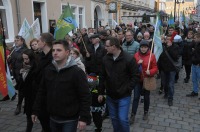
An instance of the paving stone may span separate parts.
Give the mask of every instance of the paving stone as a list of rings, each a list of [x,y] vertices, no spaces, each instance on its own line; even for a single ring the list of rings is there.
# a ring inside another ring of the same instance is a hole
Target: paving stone
[[[166,127],[166,130],[164,131],[169,132],[177,132],[179,130],[175,128],[172,128]]]
[[[154,125],[153,124],[152,129],[163,131],[165,131],[165,127],[161,126],[158,126]]]
[[[172,119],[165,119],[165,122],[174,123],[176,123],[176,120]]]
[[[179,128],[177,129],[181,128],[181,124],[174,123],[170,123],[170,127],[175,128]]]
[[[189,125],[189,123],[184,121],[177,121],[177,124],[188,125]]]
[[[140,127],[148,129],[151,129],[152,125],[143,123],[142,124],[141,122]]]
[[[193,128],[193,127],[188,125],[182,125],[182,129],[191,130],[192,132]]]
[[[166,122],[159,122],[159,126],[169,127],[170,123]]]

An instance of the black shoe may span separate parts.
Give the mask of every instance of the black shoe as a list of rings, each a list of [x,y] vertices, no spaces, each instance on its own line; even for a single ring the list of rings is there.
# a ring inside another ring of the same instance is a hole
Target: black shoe
[[[6,96],[1,100],[0,101],[5,101],[10,99],[8,95]]]
[[[163,98],[166,99],[168,99],[168,95],[166,93]]]
[[[109,115],[106,111],[102,116],[103,121],[104,120],[108,118],[109,116]]]
[[[14,101],[17,95],[17,93],[15,93],[15,94],[11,99],[11,101]]]
[[[144,99],[141,99],[140,102],[143,103],[144,103]]]
[[[171,106],[173,105],[173,101],[172,100],[168,100],[168,105]]]
[[[21,113],[21,105],[18,105],[16,109],[14,114],[17,115]]]
[[[198,96],[198,93],[195,93],[194,91],[192,92],[191,93],[186,95],[186,97],[193,97]]]
[[[144,120],[148,120],[148,112],[144,112],[143,119]]]
[[[132,113],[129,121],[130,125],[133,124],[134,124],[135,119],[135,115],[136,114]]]
[[[102,132],[102,129],[95,129],[95,132]]]
[[[186,83],[190,82],[189,81],[189,78],[185,78],[184,81]]]

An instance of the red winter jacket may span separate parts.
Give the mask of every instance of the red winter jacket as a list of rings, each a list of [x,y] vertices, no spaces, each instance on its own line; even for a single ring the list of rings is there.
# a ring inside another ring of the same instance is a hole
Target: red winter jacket
[[[146,77],[148,77],[148,75],[147,75],[145,71],[147,70],[149,59],[150,55],[150,51],[149,51],[145,54],[141,54],[139,50],[134,56],[134,57],[136,60],[137,63],[141,58],[143,61],[142,65],[142,69],[143,75],[142,73],[140,74],[141,78],[141,81],[143,81],[143,78]],[[156,60],[155,56],[156,55],[152,54],[150,64],[149,71],[150,69],[150,74],[149,76],[154,76],[158,71]],[[144,74],[144,77],[143,76]]]

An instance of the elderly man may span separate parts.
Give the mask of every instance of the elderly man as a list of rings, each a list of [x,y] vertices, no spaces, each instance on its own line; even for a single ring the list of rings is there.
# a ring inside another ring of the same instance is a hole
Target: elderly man
[[[139,47],[139,43],[138,42],[134,40],[134,33],[130,30],[128,30],[125,35],[126,39],[126,41],[122,46],[123,50],[126,51],[132,56],[138,51]]]

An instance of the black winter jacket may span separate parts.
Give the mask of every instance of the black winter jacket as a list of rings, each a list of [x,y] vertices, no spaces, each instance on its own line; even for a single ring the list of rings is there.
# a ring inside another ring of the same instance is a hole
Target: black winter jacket
[[[13,53],[11,55],[10,59],[8,60],[9,64],[11,67],[13,75],[17,82],[21,81],[20,80],[20,70],[22,67],[23,60],[22,57],[23,50],[24,52],[27,48],[24,46],[22,46],[19,50],[15,51],[13,51]]]
[[[65,120],[71,120],[78,119],[85,122],[90,122],[90,112],[91,98],[87,81],[85,73],[78,67],[74,65],[70,67],[64,68],[58,71],[55,65],[51,64],[45,69],[44,73],[36,99],[34,106],[34,109],[33,114],[37,115],[41,107],[41,99],[45,99],[42,97],[46,97],[45,101],[47,102],[47,110],[50,116],[53,117],[57,117],[61,118]]]
[[[195,46],[194,50],[192,54],[192,64],[196,65],[200,65],[200,42],[199,42],[195,44]]]
[[[137,83],[139,82],[140,78],[138,66],[133,56],[129,55],[126,51],[125,53],[121,48],[122,51],[119,56],[116,60],[113,59],[113,55],[109,54],[106,55],[103,59],[102,71],[100,75],[99,94],[102,95],[104,94],[105,89],[108,96],[114,99],[119,99],[124,97],[131,96],[131,93]]]
[[[88,74],[92,73],[96,73],[96,75],[99,75],[100,71],[102,67],[102,61],[104,56],[106,55],[107,51],[106,51],[104,46],[101,44],[98,45],[100,46],[96,49],[96,53],[95,50],[94,45],[91,45],[89,49],[88,50],[90,54],[90,57],[86,57],[85,63],[86,67],[86,70]]]
[[[159,65],[161,70],[165,72],[176,71],[175,67],[174,66],[168,57],[165,52],[166,49],[168,53],[174,61],[178,61],[179,56],[180,56],[179,52],[176,52],[179,50],[179,46],[175,45],[177,44],[171,44],[173,45],[169,47],[163,46],[163,51],[160,56],[159,61],[160,64]]]
[[[185,43],[182,45],[184,45],[183,50],[183,54],[182,57],[184,66],[185,65],[192,65],[192,58],[191,60],[192,56],[192,49],[194,48],[195,44],[196,43],[192,40],[186,40],[182,43]]]

